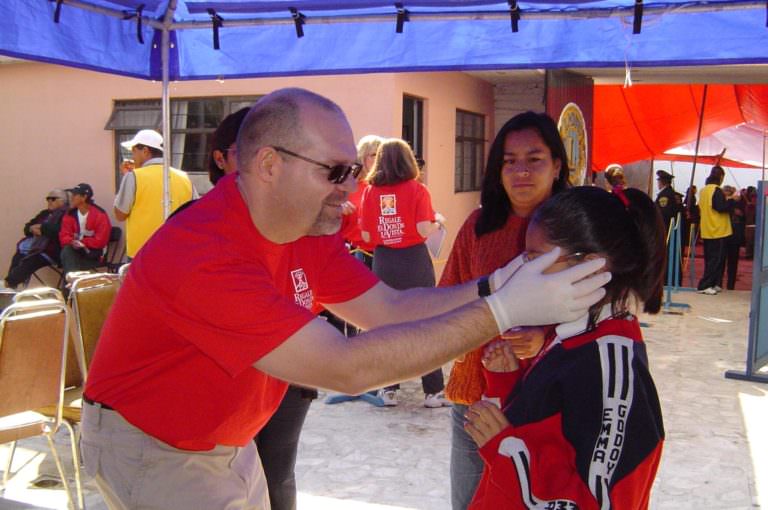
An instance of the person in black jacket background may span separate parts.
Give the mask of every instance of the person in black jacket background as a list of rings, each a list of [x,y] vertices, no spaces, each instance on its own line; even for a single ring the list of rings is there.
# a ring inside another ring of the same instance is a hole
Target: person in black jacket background
[[[62,218],[68,207],[68,197],[66,191],[59,189],[53,189],[46,195],[47,208],[40,211],[24,225],[24,237],[19,241],[5,280],[6,285],[10,288],[14,288],[27,281],[34,272],[45,266],[59,264],[60,251],[59,234]]]
[[[672,180],[674,176],[663,170],[656,171],[659,192],[655,201],[662,215],[664,221],[665,227],[668,231],[671,219],[675,217],[678,213],[682,211],[682,202],[683,196],[672,188]]]

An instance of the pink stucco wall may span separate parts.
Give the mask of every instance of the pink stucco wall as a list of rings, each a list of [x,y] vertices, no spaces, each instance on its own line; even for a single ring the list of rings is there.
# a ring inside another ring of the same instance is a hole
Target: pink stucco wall
[[[69,187],[83,181],[94,186],[96,202],[110,212],[114,197],[113,132],[104,129],[112,111],[113,99],[158,98],[162,87],[157,83],[37,63],[0,64],[0,205],[0,271],[4,276],[24,223],[45,205],[44,195],[53,187]],[[455,114],[457,108],[486,115],[487,137],[493,136],[493,87],[488,83],[461,73],[407,73],[258,79],[171,83],[170,97],[193,97],[264,94],[284,86],[303,86],[335,100],[348,115],[356,138],[371,133],[387,136],[400,136],[403,93],[419,97],[425,100],[425,156],[428,166],[428,184],[435,205],[449,220],[449,242],[453,239],[463,220],[479,200],[478,193],[453,193]],[[439,261],[436,270],[443,269]]]

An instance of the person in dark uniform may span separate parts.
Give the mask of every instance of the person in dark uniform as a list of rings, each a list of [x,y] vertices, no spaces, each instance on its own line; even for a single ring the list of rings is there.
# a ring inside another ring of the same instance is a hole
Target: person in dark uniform
[[[655,201],[663,217],[665,226],[668,232],[671,219],[675,217],[682,209],[683,196],[672,188],[672,180],[674,176],[663,170],[656,171],[659,192]]]
[[[678,213],[682,212],[683,196],[672,188],[672,180],[674,176],[663,170],[659,170],[656,172],[659,191],[655,202],[661,213],[664,223],[667,236],[667,242],[669,242],[669,229],[672,218],[676,218]],[[678,272],[677,279],[677,285],[681,284],[681,278],[682,274]],[[665,271],[664,282],[668,283],[666,271],[667,266],[665,262]]]

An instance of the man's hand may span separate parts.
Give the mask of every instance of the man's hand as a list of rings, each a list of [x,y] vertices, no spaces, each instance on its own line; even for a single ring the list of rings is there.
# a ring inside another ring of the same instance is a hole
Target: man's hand
[[[121,176],[134,170],[135,169],[135,165],[134,161],[130,159],[126,159],[121,163],[120,168],[120,172]]]
[[[605,264],[605,259],[601,258],[590,260],[556,273],[542,274],[543,271],[556,262],[561,252],[558,247],[551,251],[519,267],[512,277],[497,291],[485,298],[496,321],[500,334],[516,326],[529,325],[555,324],[575,320],[587,313],[589,307],[604,297],[606,291],[601,287],[610,281],[611,274],[607,272],[596,274]]]
[[[71,244],[73,248],[78,249],[83,249],[86,247],[85,246],[82,242],[82,241],[76,239],[74,240],[73,240]]]
[[[523,255],[520,254],[504,266],[494,271],[489,277],[489,282],[491,286],[491,291],[494,292],[502,287],[507,281],[523,264]]]
[[[40,236],[42,235],[41,226],[40,224],[34,224],[29,227],[30,232],[35,236]]]
[[[466,420],[464,428],[480,448],[509,425],[508,421],[497,405],[484,400],[480,400],[467,409],[465,416]]]

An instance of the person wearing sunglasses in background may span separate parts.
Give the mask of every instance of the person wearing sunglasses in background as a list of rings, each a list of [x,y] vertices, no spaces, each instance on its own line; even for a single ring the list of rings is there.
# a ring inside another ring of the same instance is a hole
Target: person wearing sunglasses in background
[[[59,235],[62,219],[68,208],[68,198],[66,192],[61,189],[52,189],[46,197],[47,208],[40,211],[23,227],[24,237],[17,244],[17,248],[5,279],[5,285],[10,288],[15,288],[28,280],[33,273],[39,269],[49,265],[56,265],[60,263],[60,256],[61,246],[59,242]]]
[[[169,219],[135,257],[108,316],[91,365],[83,399],[81,452],[86,471],[93,476],[110,508],[269,509],[269,499],[258,452],[252,440],[279,405],[289,383],[354,394],[422,375],[514,326],[575,320],[604,295],[606,272],[589,277],[603,266],[603,260],[594,260],[551,275],[542,272],[560,256],[557,249],[521,267],[507,265],[484,278],[453,287],[395,290],[382,282],[348,252],[339,234],[343,204],[356,188],[359,171],[351,127],[340,107],[326,98],[302,89],[281,89],[261,98],[247,115],[237,137],[238,173],[223,177],[214,188],[192,206]],[[366,330],[351,340],[316,315],[321,307]]]

